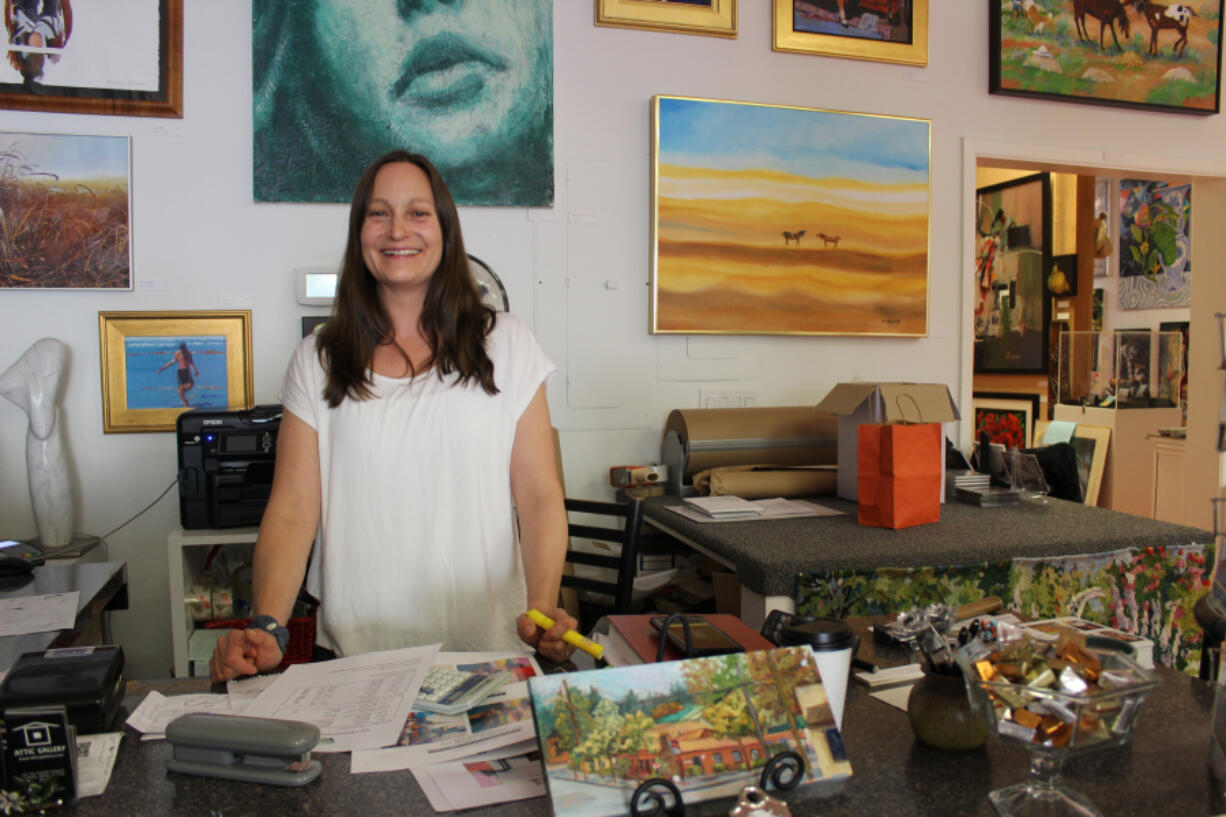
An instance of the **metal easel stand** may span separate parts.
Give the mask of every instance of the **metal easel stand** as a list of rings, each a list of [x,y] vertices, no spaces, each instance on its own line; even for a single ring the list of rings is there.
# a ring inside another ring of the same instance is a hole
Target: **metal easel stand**
[[[685,806],[681,794],[676,785],[666,778],[653,778],[643,782],[635,789],[630,802],[631,817],[656,817],[661,814],[670,817],[685,817]],[[804,760],[798,752],[788,749],[774,756],[763,769],[759,779],[759,796],[772,788],[778,791],[789,791],[798,785],[804,775]]]

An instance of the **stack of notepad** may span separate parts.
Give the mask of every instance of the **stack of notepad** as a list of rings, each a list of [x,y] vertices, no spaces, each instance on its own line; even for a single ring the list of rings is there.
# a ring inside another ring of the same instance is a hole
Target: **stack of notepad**
[[[990,478],[988,474],[970,470],[956,470],[952,469],[946,471],[947,493],[954,494],[957,488],[972,488],[985,487],[990,484]]]
[[[715,519],[746,519],[755,518],[761,515],[763,509],[755,503],[736,496],[726,495],[699,497],[687,497],[683,500],[694,508]]]
[[[982,507],[998,507],[1018,504],[1022,493],[1009,488],[989,484],[981,486],[959,487],[955,489],[955,497],[958,501]]]

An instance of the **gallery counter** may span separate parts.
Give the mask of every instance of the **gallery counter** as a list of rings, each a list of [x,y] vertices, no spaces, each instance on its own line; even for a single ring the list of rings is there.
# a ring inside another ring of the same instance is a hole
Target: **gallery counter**
[[[863,571],[883,567],[910,567],[1004,561],[1022,557],[1071,556],[1137,547],[1212,544],[1213,536],[1208,531],[1056,499],[1042,505],[1026,503],[1011,507],[986,509],[956,502],[942,504],[940,522],[898,530],[859,526],[856,503],[834,497],[823,497],[813,500],[846,513],[833,517],[705,523],[695,522],[667,509],[684,501],[677,496],[648,498],[644,512],[649,523],[734,569],[742,585],[763,596],[794,595],[797,573],[814,570]]]
[[[787,794],[794,816],[846,817],[876,814],[906,816],[995,815],[986,793],[1025,779],[1029,769],[1027,752],[990,739],[984,748],[962,753],[946,753],[915,742],[905,713],[870,697],[864,687],[853,683],[848,691],[843,736],[854,774],[838,794],[800,799]],[[409,771],[350,775],[348,754],[316,754],[324,766],[320,779],[302,788],[284,788],[168,773],[164,767],[171,748],[165,741],[144,742],[129,728],[120,747],[110,786],[103,795],[78,801],[58,813],[88,817],[199,817],[205,815],[280,817],[374,817],[431,814],[431,807]],[[1144,704],[1130,745],[1075,758],[1066,764],[1066,781],[1088,795],[1105,813],[1118,817],[1175,814],[1191,817],[1222,812],[1207,769],[1209,722],[1213,686],[1186,675],[1159,667],[1161,683]],[[125,706],[132,709],[151,688],[169,694],[208,690],[206,680],[188,679],[164,682],[130,684]],[[510,814],[548,817],[552,810],[544,797],[465,812],[472,815]]]
[[[831,517],[708,523],[694,522],[668,509],[682,499],[670,496],[647,499],[645,515],[649,523],[731,568],[740,583],[740,616],[758,628],[771,610],[840,617],[881,614],[933,603],[961,604],[988,596],[1000,596],[1012,608],[1035,618],[1076,615],[1154,640],[1155,661],[1192,672],[1200,665],[1202,634],[1192,612],[1196,599],[1206,591],[1214,562],[1214,537],[1208,531],[1056,499],[1001,508],[983,508],[955,502],[942,505],[940,522],[896,530],[859,526],[856,503],[829,496],[816,501],[846,513]]]

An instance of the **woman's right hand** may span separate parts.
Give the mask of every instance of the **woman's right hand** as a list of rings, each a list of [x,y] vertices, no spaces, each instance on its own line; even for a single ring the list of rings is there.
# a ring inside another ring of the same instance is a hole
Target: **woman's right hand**
[[[274,669],[282,662],[283,654],[275,638],[269,633],[256,629],[244,629],[233,631],[220,638],[210,659],[210,675],[213,682],[227,681],[245,675],[252,675]]]

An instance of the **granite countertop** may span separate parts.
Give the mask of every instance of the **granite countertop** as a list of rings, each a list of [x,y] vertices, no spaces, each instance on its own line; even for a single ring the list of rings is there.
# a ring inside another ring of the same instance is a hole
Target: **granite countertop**
[[[683,501],[674,495],[648,498],[644,511],[649,523],[733,566],[742,585],[764,596],[793,594],[797,572],[816,569],[869,570],[881,567],[911,567],[1001,561],[1021,557],[1071,556],[1133,547],[1211,544],[1214,536],[1208,531],[1051,498],[1043,504],[1023,503],[1012,507],[982,508],[952,501],[941,506],[941,522],[897,530],[859,526],[856,503],[834,497],[813,498],[815,502],[846,512],[836,517],[698,523],[667,509]]]
[[[785,795],[793,815],[836,817],[887,815],[894,817],[995,817],[987,792],[1025,780],[1029,767],[1026,751],[990,738],[985,746],[968,752],[947,752],[929,748],[913,739],[906,713],[870,697],[866,688],[853,681],[848,688],[843,737],[854,775],[835,794],[815,788]],[[127,728],[110,785],[102,796],[81,800],[56,813],[86,817],[202,817],[304,817],[373,817],[430,814],[432,810],[410,771],[351,775],[349,754],[315,754],[324,766],[320,779],[299,789],[227,781],[166,772],[165,763],[171,749],[165,741],[143,742]],[[1064,777],[1106,813],[1118,817],[1178,814],[1189,817],[1222,813],[1223,807],[1207,768],[1213,685],[1165,668],[1157,668],[1161,684],[1143,705],[1131,743],[1069,760]],[[547,817],[553,813],[547,798],[541,797],[465,812],[476,817],[511,815]],[[132,708],[150,688],[169,694],[208,690],[207,681],[190,679],[155,683],[133,682],[124,704]],[[868,638],[860,656],[890,664],[890,659]],[[703,813],[726,814],[732,803],[721,800],[702,807]]]

